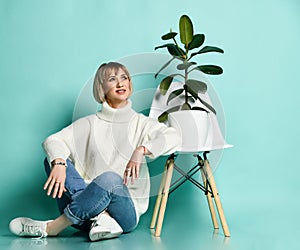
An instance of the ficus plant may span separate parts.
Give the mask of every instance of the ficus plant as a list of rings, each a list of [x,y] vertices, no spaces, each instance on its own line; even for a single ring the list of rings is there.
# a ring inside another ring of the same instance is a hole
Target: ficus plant
[[[155,50],[162,48],[166,48],[169,53],[172,57],[167,63],[165,63],[155,76],[155,78],[166,68],[168,67],[173,60],[179,61],[176,73],[166,76],[160,83],[160,93],[164,96],[167,92],[174,79],[182,78],[182,87],[175,90],[170,93],[167,100],[167,106],[173,98],[183,97],[184,101],[183,104],[171,108],[162,113],[157,119],[161,122],[168,120],[168,114],[180,110],[199,110],[216,113],[214,108],[200,97],[199,93],[205,94],[207,90],[207,85],[205,82],[195,79],[191,79],[189,75],[192,71],[197,70],[209,75],[219,75],[223,73],[223,69],[219,66],[213,65],[199,65],[192,60],[196,58],[195,57],[205,53],[215,52],[220,53],[224,53],[223,49],[213,46],[204,46],[205,36],[204,34],[194,34],[194,28],[191,19],[186,15],[181,15],[179,22],[179,33],[181,45],[176,40],[178,33],[171,31],[160,38],[165,41],[172,41],[163,45],[155,47]],[[197,100],[199,100],[203,105],[203,107],[192,107],[191,104]]]

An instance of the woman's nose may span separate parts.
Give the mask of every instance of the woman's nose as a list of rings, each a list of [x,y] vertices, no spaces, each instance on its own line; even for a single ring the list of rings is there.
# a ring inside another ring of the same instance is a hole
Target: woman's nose
[[[122,80],[118,79],[117,80],[117,85],[115,86],[119,87],[123,87],[123,85]]]

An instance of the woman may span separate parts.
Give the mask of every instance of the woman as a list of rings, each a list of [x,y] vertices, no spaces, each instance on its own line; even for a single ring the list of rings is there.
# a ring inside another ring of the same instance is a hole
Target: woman
[[[37,236],[42,237],[55,236],[67,227],[72,225],[77,228],[84,230],[88,229],[91,241],[112,238],[131,231],[136,227],[140,217],[148,208],[150,185],[148,169],[144,157],[146,155],[153,158],[174,152],[180,143],[180,139],[175,130],[141,114],[136,113],[131,107],[131,102],[129,98],[132,92],[132,84],[129,72],[124,66],[116,62],[110,62],[99,67],[94,80],[93,93],[96,100],[102,104],[102,110],[93,115],[82,118],[60,131],[48,137],[43,144],[47,157],[45,164],[48,177],[44,187],[48,194],[57,199],[61,215],[53,221],[38,221],[23,217],[12,220],[10,224],[10,230],[15,234],[21,236]]]

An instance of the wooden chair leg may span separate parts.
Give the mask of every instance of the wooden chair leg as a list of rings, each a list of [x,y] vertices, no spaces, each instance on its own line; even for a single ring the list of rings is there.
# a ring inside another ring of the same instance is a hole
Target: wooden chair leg
[[[172,178],[174,166],[174,160],[173,158],[169,160],[169,164],[167,166],[167,170],[166,175],[165,184],[163,189],[162,198],[161,204],[158,217],[156,228],[154,235],[157,237],[159,237],[161,233],[162,226],[165,212],[166,207],[169,193],[169,190]]]
[[[224,234],[226,237],[230,237],[230,234],[228,226],[226,220],[224,212],[222,206],[221,201],[219,196],[214,178],[212,172],[208,159],[205,159],[204,162],[204,169],[206,176],[206,177],[210,184],[211,189],[215,202],[219,216],[222,227]]]
[[[207,200],[209,208],[212,221],[214,228],[215,229],[219,229],[219,227],[218,222],[214,205],[213,200],[210,193],[208,192],[206,195]],[[203,184],[206,188],[207,184],[207,181],[203,168],[201,168],[201,174],[203,182]],[[208,185],[209,191],[211,191],[209,187]]]
[[[158,214],[161,203],[163,192],[163,188],[165,184],[165,182],[167,170],[169,163],[169,159],[167,159],[164,169],[163,176],[160,185],[159,189],[158,194],[155,205],[153,212],[152,218],[150,226],[150,229],[154,229],[156,224]]]

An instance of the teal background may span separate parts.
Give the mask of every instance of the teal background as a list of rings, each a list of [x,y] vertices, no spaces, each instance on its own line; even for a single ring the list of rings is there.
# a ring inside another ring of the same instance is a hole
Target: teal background
[[[8,221],[17,216],[27,216],[42,220],[57,216],[56,203],[46,196],[42,188],[45,178],[42,163],[44,155],[41,144],[45,137],[70,123],[77,97],[86,82],[94,73],[100,63],[138,53],[153,52],[154,47],[161,44],[160,36],[172,28],[178,31],[178,19],[183,14],[189,14],[197,30],[206,34],[207,44],[221,46],[225,51],[224,55],[213,55],[208,59],[222,66],[225,72],[222,76],[210,78],[219,96],[225,111],[227,132],[226,139],[235,147],[225,151],[215,176],[232,236],[229,241],[223,241],[222,231],[214,235],[204,195],[190,185],[185,185],[172,195],[168,204],[161,241],[154,239],[147,227],[151,217],[151,209],[142,217],[140,225],[135,232],[112,241],[90,243],[84,238],[68,238],[68,233],[73,234],[72,230],[65,232],[66,238],[49,239],[46,248],[53,246],[64,248],[75,243],[82,249],[104,248],[125,249],[194,249],[203,247],[207,249],[299,249],[299,213],[300,209],[298,176],[299,168],[297,152],[300,137],[298,103],[300,87],[299,65],[300,23],[300,2],[296,0],[211,1],[195,0],[191,1],[125,0],[106,1],[94,0],[79,1],[63,0],[0,0],[0,68],[1,100],[0,111],[1,122],[0,163],[1,168],[0,183],[0,249],[9,249],[30,244],[30,239],[18,239],[8,232]]]

